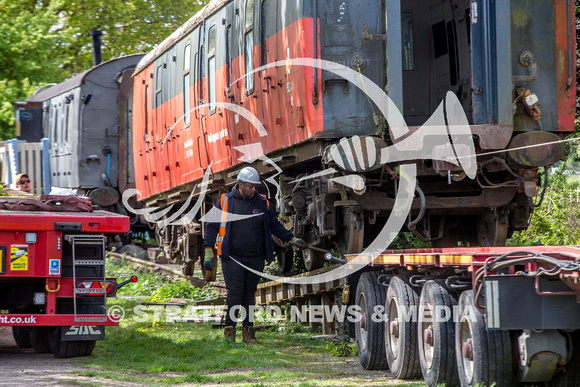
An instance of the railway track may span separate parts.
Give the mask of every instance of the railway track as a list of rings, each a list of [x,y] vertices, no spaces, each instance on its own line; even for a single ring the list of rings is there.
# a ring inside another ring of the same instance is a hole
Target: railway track
[[[118,262],[122,262],[124,260],[129,263],[134,267],[145,270],[159,273],[179,280],[188,281],[194,286],[202,288],[208,284],[207,282],[200,278],[193,276],[183,274],[181,270],[181,265],[165,264],[160,264],[118,253],[112,252],[108,252],[108,256]],[[209,283],[219,297],[226,297],[226,292],[225,283],[218,281]]]
[[[305,306],[309,308],[318,308],[333,307],[342,296],[341,290],[345,283],[345,278],[314,284],[292,284],[275,281],[270,281],[259,284],[255,297],[257,306],[268,306],[295,305],[300,308]],[[209,283],[197,277],[182,274],[181,265],[160,264],[114,252],[109,252],[107,256],[119,262],[124,260],[135,267],[149,271],[153,271],[180,280],[189,281],[192,285],[202,288]],[[337,328],[336,324],[324,318],[322,322],[311,324],[311,328],[316,329],[318,324],[322,324],[323,334],[332,334]],[[219,297],[226,297],[225,283],[221,281],[209,282],[211,287],[215,290]],[[340,265],[332,265],[319,269],[298,275],[295,277],[307,277],[323,273],[334,269]]]

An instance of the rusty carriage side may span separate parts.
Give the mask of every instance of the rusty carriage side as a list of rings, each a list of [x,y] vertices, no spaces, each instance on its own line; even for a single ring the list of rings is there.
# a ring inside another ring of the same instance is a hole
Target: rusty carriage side
[[[564,0],[555,0],[532,6],[526,1],[491,1],[443,0],[419,1],[299,1],[291,2],[214,0],[139,62],[134,77],[134,145],[136,185],[144,205],[168,212],[159,212],[157,235],[170,259],[185,263],[189,273],[201,254],[203,226],[200,220],[219,196],[234,186],[237,173],[247,162],[259,170],[265,182],[263,191],[276,206],[288,228],[317,249],[340,251],[342,255],[357,253],[374,241],[391,215],[401,179],[416,182],[417,197],[410,208],[411,218],[403,227],[437,247],[457,246],[459,242],[482,246],[501,246],[512,231],[525,229],[535,204],[531,201],[542,184],[537,171],[564,157],[563,146],[556,141],[574,130],[575,90],[575,49],[571,36],[574,26],[573,5]],[[309,248],[301,254],[307,271],[322,267],[325,254]],[[282,271],[289,270],[292,254],[281,244],[276,251]],[[187,226],[175,222],[174,214],[200,208]],[[413,173],[401,174],[400,166],[409,165]],[[528,147],[551,142],[543,147]]]

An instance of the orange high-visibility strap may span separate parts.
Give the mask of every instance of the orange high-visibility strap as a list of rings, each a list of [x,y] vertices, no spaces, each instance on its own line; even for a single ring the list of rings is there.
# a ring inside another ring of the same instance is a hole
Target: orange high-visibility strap
[[[220,202],[221,202],[222,215],[222,219],[219,230],[217,238],[217,251],[218,255],[221,255],[221,249],[222,243],[224,239],[226,231],[227,215],[227,206],[228,200],[226,196],[225,198],[225,194],[222,194]]]

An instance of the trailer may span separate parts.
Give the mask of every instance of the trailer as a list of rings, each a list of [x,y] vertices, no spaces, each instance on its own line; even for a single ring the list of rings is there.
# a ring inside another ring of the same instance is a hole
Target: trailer
[[[57,358],[91,355],[97,340],[104,339],[105,327],[118,325],[117,316],[108,316],[106,305],[107,297],[114,297],[118,289],[126,283],[138,280],[134,276],[120,285],[115,278],[107,278],[105,271],[105,259],[107,234],[124,233],[130,229],[129,217],[94,209],[89,200],[73,196],[46,196],[39,197],[0,197],[0,326],[11,326],[18,347],[31,347],[38,353],[53,353]]]
[[[356,271],[348,276],[343,291],[352,295],[343,299],[359,313],[349,332],[356,340],[360,363],[364,369],[388,369],[394,377],[404,379],[423,378],[428,385],[495,386],[511,386],[521,382],[542,383],[552,386],[580,386],[580,247],[568,246],[537,246],[533,247],[454,248],[401,250],[391,250],[375,256],[349,256],[349,268]]]

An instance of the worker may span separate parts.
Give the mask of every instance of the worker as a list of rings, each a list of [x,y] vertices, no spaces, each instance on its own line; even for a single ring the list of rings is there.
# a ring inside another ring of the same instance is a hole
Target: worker
[[[31,193],[31,181],[27,174],[23,173],[21,173],[16,176],[16,186],[17,190],[28,193]]]
[[[243,267],[239,263],[259,272],[264,271],[264,260],[270,262],[274,261],[272,234],[284,242],[290,244],[299,249],[304,249],[308,245],[301,239],[297,238],[280,223],[273,208],[265,197],[256,191],[261,182],[257,170],[251,167],[244,167],[237,176],[238,182],[229,193],[222,195],[215,207],[226,212],[221,223],[208,223],[204,241],[205,250],[204,259],[204,266],[208,271],[214,268],[214,247],[217,239],[217,255],[221,257],[222,267],[227,292],[226,303],[226,314],[224,334],[225,338],[235,343],[237,320],[240,311],[242,322],[242,341],[249,344],[257,343],[250,308],[255,305],[255,294],[260,276]],[[227,221],[227,214],[248,215],[241,220]]]

